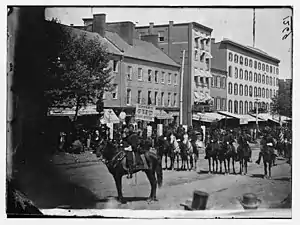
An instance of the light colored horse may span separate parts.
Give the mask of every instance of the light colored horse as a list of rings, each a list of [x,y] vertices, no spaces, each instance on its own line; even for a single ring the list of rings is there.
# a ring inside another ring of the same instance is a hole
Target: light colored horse
[[[193,147],[191,143],[187,134],[186,133],[183,137],[183,143],[182,141],[183,147],[183,148],[181,152],[181,156],[182,160],[183,169],[185,169],[185,165],[187,165],[187,169],[191,170],[193,163]],[[191,165],[190,167],[189,165],[189,161]]]
[[[177,170],[179,170],[179,157],[181,150],[178,142],[174,134],[171,134],[170,137],[170,144],[171,144],[173,149],[173,153],[174,157],[171,157],[171,165],[173,165],[172,168],[173,169],[175,168],[174,163],[176,159],[177,161]]]

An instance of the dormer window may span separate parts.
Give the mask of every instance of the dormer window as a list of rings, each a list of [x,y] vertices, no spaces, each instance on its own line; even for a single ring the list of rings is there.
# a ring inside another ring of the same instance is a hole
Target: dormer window
[[[164,42],[165,41],[164,36],[164,31],[159,31],[158,34],[158,41],[160,42]]]

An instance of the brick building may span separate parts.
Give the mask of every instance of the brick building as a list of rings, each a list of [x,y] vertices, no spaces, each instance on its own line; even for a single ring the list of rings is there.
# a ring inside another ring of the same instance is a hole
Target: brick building
[[[158,48],[158,35],[144,35],[139,40],[135,30],[135,25],[131,22],[122,22],[106,23],[106,14],[97,14],[90,18],[83,18],[84,26],[77,26],[73,28],[79,28],[101,36],[102,40],[110,47],[108,49],[113,55],[110,65],[112,71],[114,90],[110,93],[105,93],[104,100],[104,107],[113,109],[118,116],[121,111],[125,111],[127,115],[134,116],[136,104],[155,105],[159,112],[164,111],[172,115],[178,120],[179,111],[180,65],[178,64],[166,54]]]
[[[137,32],[139,36],[157,34],[158,36],[158,47],[167,54],[179,64],[182,65],[182,53],[184,49],[185,51],[183,83],[183,125],[192,125],[192,115],[197,112],[204,111],[208,111],[211,109],[210,104],[211,99],[210,94],[210,82],[212,76],[210,73],[211,49],[210,38],[212,29],[195,22],[174,24],[174,22],[170,20],[169,24],[159,25],[155,25],[151,22],[149,26],[141,26],[136,28]]]
[[[220,111],[218,110],[225,111],[228,109],[226,108],[227,102],[227,74],[226,70],[222,70],[220,69],[214,68],[213,62],[212,60],[212,65],[211,70],[212,76],[210,92],[213,99],[213,110],[215,111]]]
[[[258,108],[262,108],[270,110],[271,98],[277,94],[278,88],[279,66],[280,60],[277,59],[258,49],[243,45],[233,41],[226,39],[216,43],[214,39],[212,39],[212,46],[213,64],[216,68],[227,71],[227,111],[236,114],[246,114],[258,104]]]

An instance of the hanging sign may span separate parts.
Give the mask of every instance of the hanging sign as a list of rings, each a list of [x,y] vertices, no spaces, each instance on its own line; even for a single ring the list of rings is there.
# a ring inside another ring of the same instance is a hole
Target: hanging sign
[[[136,106],[135,119],[140,120],[152,122],[154,122],[154,117],[155,107],[153,106],[138,105]]]

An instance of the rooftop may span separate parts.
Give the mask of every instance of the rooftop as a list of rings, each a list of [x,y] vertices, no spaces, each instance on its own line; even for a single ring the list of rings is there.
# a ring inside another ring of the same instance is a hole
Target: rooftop
[[[232,45],[240,48],[255,54],[260,55],[260,56],[268,59],[273,61],[277,63],[280,63],[280,60],[267,54],[267,53],[259,49],[253,47],[247,46],[231,40],[226,38],[225,38],[220,42],[223,43],[230,44]]]

